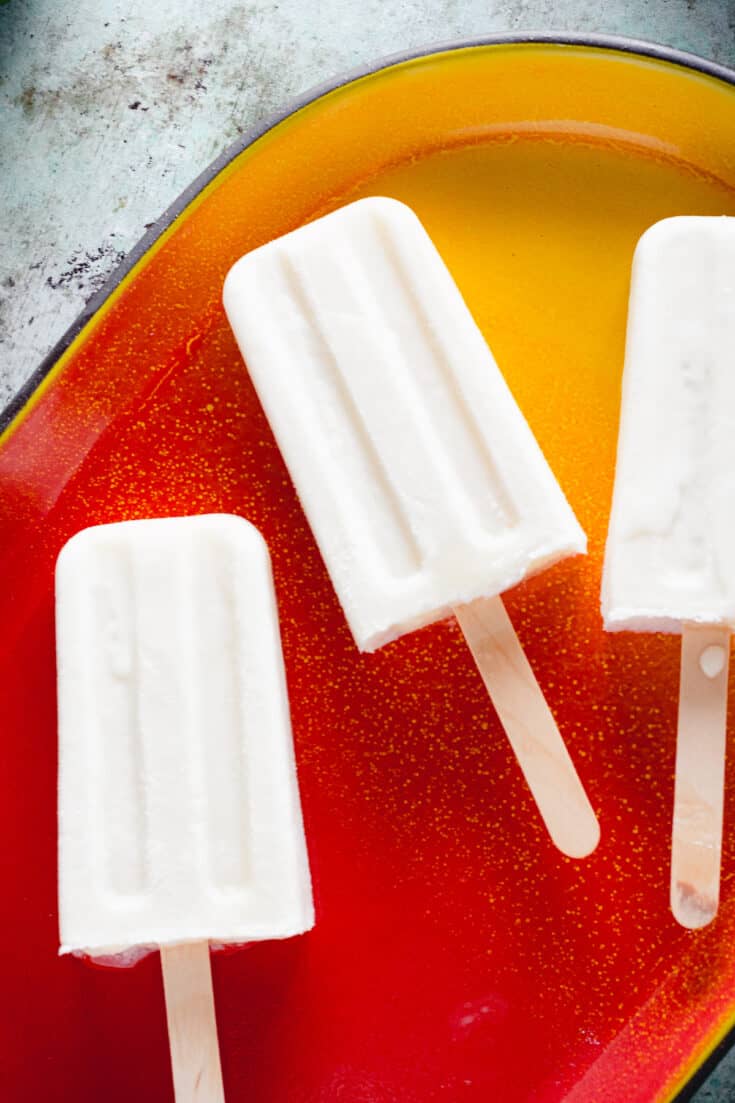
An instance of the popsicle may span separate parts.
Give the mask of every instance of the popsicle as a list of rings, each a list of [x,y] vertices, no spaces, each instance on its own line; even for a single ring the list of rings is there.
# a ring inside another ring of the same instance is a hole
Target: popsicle
[[[585,537],[446,266],[416,215],[400,201],[371,197],[351,204],[245,255],[229,272],[222,292],[227,315],[319,546],[357,646],[367,653],[411,631],[455,613],[553,840],[567,855],[582,856],[595,849],[599,835],[598,824],[553,718],[498,596],[522,579],[586,548]]]
[[[671,908],[679,923],[694,928],[707,924],[717,912],[722,828],[728,669],[731,631],[735,623],[735,236],[735,218],[686,216],[667,219],[649,228],[638,243],[633,264],[615,484],[603,574],[602,609],[606,629],[681,633],[682,640],[671,871]]]
[[[176,1100],[215,1103],[223,1096],[209,960],[209,945],[296,936],[313,926],[311,884],[301,816],[276,605],[266,544],[253,526],[237,516],[211,515],[124,522],[85,529],[70,539],[59,556],[56,575],[59,736],[59,882],[60,952],[106,958],[160,948]]]

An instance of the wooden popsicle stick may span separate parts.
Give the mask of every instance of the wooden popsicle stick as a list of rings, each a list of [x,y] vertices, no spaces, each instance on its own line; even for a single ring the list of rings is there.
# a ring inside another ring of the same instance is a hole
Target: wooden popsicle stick
[[[550,836],[558,849],[568,856],[577,858],[589,855],[598,845],[600,834],[599,825],[553,717],[500,598],[479,598],[466,605],[455,607],[454,612]]]
[[[723,815],[725,750],[730,633],[729,628],[685,625],[682,634],[679,702],[671,866],[671,909],[679,924],[692,929],[703,927],[713,919],[718,909]]]
[[[209,947],[208,941],[160,947],[170,1051],[176,1103],[224,1103],[224,1097],[212,984]]]

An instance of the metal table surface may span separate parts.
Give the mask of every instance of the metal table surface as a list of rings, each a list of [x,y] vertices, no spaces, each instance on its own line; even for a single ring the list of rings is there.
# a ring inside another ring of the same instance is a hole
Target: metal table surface
[[[395,51],[433,42],[496,32],[567,31],[622,34],[668,44],[735,67],[735,0],[533,0],[210,0],[206,5],[197,0],[0,0],[0,408],[9,400],[147,227],[222,149],[294,95],[336,73]],[[735,1051],[719,1065],[695,1097],[697,1103],[735,1101]]]

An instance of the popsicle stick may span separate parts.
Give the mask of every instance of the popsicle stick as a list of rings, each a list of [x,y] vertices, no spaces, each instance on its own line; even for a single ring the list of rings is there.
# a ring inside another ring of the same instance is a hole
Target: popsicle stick
[[[599,825],[553,717],[500,598],[480,598],[453,610],[552,840],[565,855],[577,858],[590,854],[596,847],[600,836]]]
[[[718,908],[723,816],[725,749],[730,632],[728,628],[684,625],[682,637],[671,869],[671,909],[679,924],[694,929],[706,926],[714,917]]]
[[[168,1027],[169,1042],[176,1103],[224,1103],[224,1097],[215,1014],[208,941],[160,948]]]

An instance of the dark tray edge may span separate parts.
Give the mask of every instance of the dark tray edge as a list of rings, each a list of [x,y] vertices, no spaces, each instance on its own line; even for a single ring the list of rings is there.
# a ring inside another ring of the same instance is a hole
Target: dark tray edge
[[[491,35],[432,44],[393,54],[364,65],[316,85],[289,102],[283,108],[243,134],[220,154],[163,212],[120,263],[101,289],[91,297],[77,318],[46,355],[38,366],[0,414],[0,433],[4,432],[25,406],[61,356],[135,265],[182,213],[195,197],[238,155],[269,131],[299,110],[338,88],[398,64],[436,54],[493,45],[549,43],[556,45],[582,46],[637,55],[675,64],[735,85],[735,70],[678,49],[622,36],[566,33],[519,33]]]

